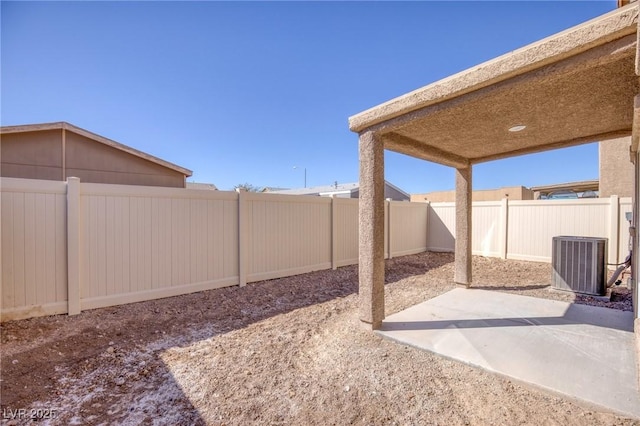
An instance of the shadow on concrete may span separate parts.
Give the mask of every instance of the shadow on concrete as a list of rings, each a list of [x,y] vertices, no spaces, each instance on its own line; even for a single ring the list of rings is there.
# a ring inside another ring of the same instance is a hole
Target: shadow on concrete
[[[622,323],[611,321],[603,321],[596,318],[582,318],[574,320],[564,316],[560,317],[525,317],[495,318],[452,320],[418,321],[404,322],[397,322],[385,320],[380,331],[421,330],[432,330],[456,328],[461,329],[486,328],[511,327],[519,327],[565,325],[582,325],[586,324],[595,326],[615,329],[623,331],[633,332],[633,323]]]
[[[634,313],[618,310],[498,292],[456,288],[444,294],[389,316],[383,323],[379,334],[395,341],[469,364],[572,397],[635,418],[640,418],[640,396],[637,385],[636,349],[633,328]]]

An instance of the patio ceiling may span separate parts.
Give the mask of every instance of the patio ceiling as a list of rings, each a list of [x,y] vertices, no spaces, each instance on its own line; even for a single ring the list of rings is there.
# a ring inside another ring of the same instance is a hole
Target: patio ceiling
[[[458,168],[464,168],[472,164],[511,156],[631,135],[634,109],[634,96],[640,92],[640,84],[636,71],[636,59],[638,8],[636,3],[615,10],[607,14],[475,67],[429,85],[353,116],[349,120],[351,130],[360,133],[371,131],[379,136],[387,149]],[[524,125],[525,129],[519,132],[509,132],[510,127]]]

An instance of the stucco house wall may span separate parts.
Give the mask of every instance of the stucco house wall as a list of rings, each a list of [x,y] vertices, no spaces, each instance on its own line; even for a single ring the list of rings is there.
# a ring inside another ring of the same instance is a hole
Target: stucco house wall
[[[599,142],[599,172],[600,176],[599,189],[599,197],[609,197],[612,195],[617,195],[621,197],[632,197],[634,184],[634,167],[630,156],[631,136]]]

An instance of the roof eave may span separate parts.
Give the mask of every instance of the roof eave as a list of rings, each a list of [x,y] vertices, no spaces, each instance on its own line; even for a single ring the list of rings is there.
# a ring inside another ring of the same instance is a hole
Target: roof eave
[[[442,102],[500,82],[545,66],[623,37],[637,32],[638,16],[638,4],[634,3],[617,9],[576,26],[443,79],[359,113],[349,118],[350,131],[360,132],[386,121],[422,108]]]

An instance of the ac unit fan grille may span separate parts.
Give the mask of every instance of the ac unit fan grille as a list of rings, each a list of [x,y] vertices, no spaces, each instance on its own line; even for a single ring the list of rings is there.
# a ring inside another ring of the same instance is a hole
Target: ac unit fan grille
[[[552,284],[553,288],[581,293],[596,295],[602,295],[606,294],[605,265],[605,259],[607,239],[603,238],[571,237],[562,236],[553,238],[552,255]]]

